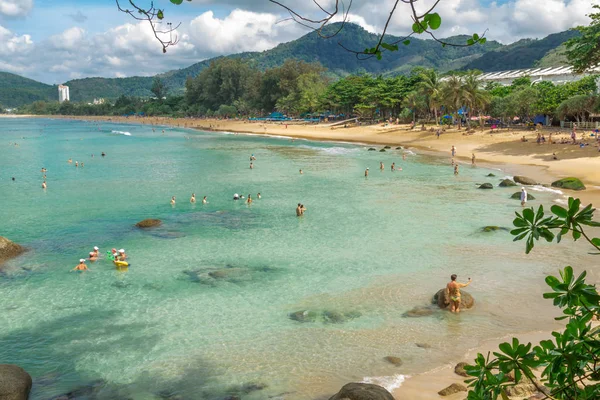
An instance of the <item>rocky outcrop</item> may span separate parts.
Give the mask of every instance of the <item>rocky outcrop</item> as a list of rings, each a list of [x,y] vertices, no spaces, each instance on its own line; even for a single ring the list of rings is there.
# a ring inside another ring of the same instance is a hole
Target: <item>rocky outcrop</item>
[[[32,378],[27,372],[18,366],[7,364],[0,364],[0,399],[5,400],[27,400],[32,386]]]
[[[446,303],[445,294],[445,289],[441,289],[433,296],[432,300],[432,304],[437,304],[439,308],[444,309],[448,307],[449,303]],[[472,296],[467,292],[461,289],[461,298],[460,309],[471,309],[474,305],[474,300]]]
[[[387,356],[383,358],[385,359],[384,360],[396,366],[401,366],[403,363],[402,359],[400,357],[392,356]]]
[[[469,390],[464,385],[456,383],[452,384],[446,388],[437,393],[441,396],[448,396],[461,392],[466,392]]]
[[[580,179],[572,177],[568,177],[570,178],[564,178],[554,182],[550,185],[553,187],[565,189],[578,191],[581,190],[585,190],[586,188],[585,186]]]
[[[163,223],[160,219],[146,219],[135,224],[139,228],[143,228],[143,229],[155,227],[159,226]]]
[[[537,388],[534,384],[523,382],[513,386],[506,386],[505,390],[507,395],[513,397],[513,396],[517,397],[524,397],[529,396],[537,392]]]
[[[514,176],[513,178],[514,182],[525,185],[536,185],[539,183],[538,182],[530,178],[522,176]]]
[[[490,183],[485,183],[481,185],[477,188],[482,189],[493,189],[493,185]]]
[[[470,365],[468,363],[464,362],[460,362],[455,366],[454,371],[456,374],[464,377],[468,377],[469,376],[466,372],[464,368],[466,365]]]
[[[515,192],[512,196],[511,194],[511,199],[520,200],[521,196],[521,192]],[[533,200],[535,200],[535,197],[532,195],[528,193],[527,194],[527,199],[528,201]]]
[[[5,238],[0,236],[0,264],[8,260],[18,256],[24,252],[25,252],[25,248]]]
[[[378,385],[362,383],[349,383],[342,387],[342,389],[335,395],[328,400],[394,400],[394,397],[384,388]]]
[[[501,187],[508,187],[517,186],[517,184],[513,181],[509,179],[505,179],[501,181],[499,185]]]

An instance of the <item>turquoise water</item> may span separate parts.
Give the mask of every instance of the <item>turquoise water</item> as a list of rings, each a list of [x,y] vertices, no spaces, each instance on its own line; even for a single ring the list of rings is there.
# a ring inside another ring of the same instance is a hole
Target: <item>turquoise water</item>
[[[220,399],[236,393],[245,399],[281,398],[290,399],[326,398],[346,382],[371,377],[392,377],[423,371],[456,358],[483,339],[552,326],[552,306],[541,298],[544,276],[573,260],[563,246],[544,247],[530,256],[504,232],[481,234],[484,225],[510,226],[519,201],[506,199],[513,189],[476,190],[476,183],[497,182],[503,172],[462,165],[459,177],[454,177],[447,158],[408,153],[404,162],[401,150],[370,152],[363,146],[202,132],[147,126],[34,119],[0,120],[0,234],[28,247],[30,252],[5,264],[0,274],[0,362],[20,364],[34,376],[33,399],[44,399],[92,385],[95,398],[173,399],[177,398]],[[444,286],[452,272],[475,281],[469,291],[477,298],[477,308],[458,316],[439,313],[424,318],[403,318],[404,311],[427,303],[432,294]],[[119,272],[106,260],[89,264],[91,272],[69,272],[97,244],[103,253],[113,247],[126,249],[132,267]],[[298,310],[333,311],[361,316],[339,323],[292,321],[287,314]],[[160,218],[162,227],[144,232],[133,225],[144,218]],[[261,195],[251,206],[231,200],[234,193]],[[560,194],[534,191],[540,203],[551,204]],[[387,355],[401,356],[405,364],[398,368],[381,361]],[[308,208],[303,218],[295,217],[296,203],[301,202]],[[48,190],[41,190],[42,167],[47,168]],[[391,173],[388,168],[394,160],[404,171]],[[86,164],[82,169],[66,163],[69,158]],[[249,169],[249,154],[257,156],[254,170]],[[200,202],[192,206],[188,200],[193,192]],[[579,260],[582,266],[592,262],[584,255]],[[428,343],[432,349],[418,348],[415,343]],[[385,162],[386,172],[379,172],[379,161]],[[169,205],[170,196],[177,196],[177,205]],[[365,167],[371,167],[368,179],[363,176]],[[492,171],[499,178],[485,178]]]

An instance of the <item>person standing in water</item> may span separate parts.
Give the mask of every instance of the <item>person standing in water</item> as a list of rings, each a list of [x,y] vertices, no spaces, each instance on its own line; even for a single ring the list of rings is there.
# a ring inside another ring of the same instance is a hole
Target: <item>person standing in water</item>
[[[75,167],[78,167],[79,165],[78,161],[75,161]]]
[[[252,204],[252,200],[253,201],[250,194],[249,194],[247,198],[246,202],[248,205]]]
[[[526,204],[528,195],[524,187],[522,187],[521,193],[520,195],[521,205],[523,208]]]
[[[455,164],[454,167],[454,175],[458,175],[459,173],[459,169],[458,164]]]
[[[369,172],[369,168],[366,168],[364,176],[367,177],[368,177]]]
[[[261,195],[259,192],[257,195],[258,200],[259,199],[261,199]]]
[[[298,203],[298,205],[296,209],[296,214],[299,218],[299,216],[303,216],[305,210],[307,209],[300,203]]]
[[[98,246],[94,246],[93,251],[94,256],[97,258],[98,258],[100,254],[99,253],[99,248]]]
[[[383,162],[380,162],[380,170],[383,171],[384,171],[384,166]]]
[[[47,189],[47,186],[46,181],[43,181],[42,185],[42,189]]]
[[[300,174],[303,174],[303,170],[301,168],[299,171]]]
[[[395,165],[394,161],[391,165],[391,171],[394,172],[395,170]]]
[[[170,201],[170,204],[173,205],[177,204],[176,203],[176,197],[174,196],[173,195]]]
[[[196,200],[195,193],[192,193],[192,195],[190,199],[190,203],[196,203]]]
[[[202,202],[203,204],[207,204],[207,196],[204,196]]]
[[[251,161],[250,165],[250,169],[253,169],[254,167],[253,163]]]
[[[474,153],[472,153],[472,166],[475,166],[476,164],[476,158]]]
[[[79,263],[73,270],[74,271],[85,271],[89,269],[85,263],[85,259],[81,259],[80,258]]]
[[[95,254],[94,252],[90,252],[89,254],[89,258],[90,262],[94,262],[98,260],[98,258]]]
[[[457,277],[457,274],[451,274],[451,281],[447,285],[445,292],[446,300],[450,305],[450,311],[453,313],[459,313],[460,311],[461,294],[460,289],[468,286],[472,281],[470,277],[466,284],[460,283],[456,281]]]

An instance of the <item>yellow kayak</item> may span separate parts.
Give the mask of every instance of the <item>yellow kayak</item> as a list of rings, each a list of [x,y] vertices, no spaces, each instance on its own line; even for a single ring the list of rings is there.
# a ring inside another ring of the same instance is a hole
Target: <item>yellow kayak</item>
[[[115,266],[118,268],[127,267],[129,266],[128,262],[124,261],[114,261]]]

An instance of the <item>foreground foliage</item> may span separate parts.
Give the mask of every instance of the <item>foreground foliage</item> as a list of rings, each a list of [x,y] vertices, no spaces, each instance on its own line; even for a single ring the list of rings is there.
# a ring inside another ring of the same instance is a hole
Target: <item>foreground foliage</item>
[[[555,319],[568,321],[563,332],[552,332],[553,339],[541,341],[538,345],[523,344],[516,338],[499,346],[499,351],[486,355],[478,354],[474,365],[464,367],[471,379],[467,380],[471,389],[468,395],[468,400],[484,400],[507,399],[507,388],[522,382],[533,384],[548,399],[573,399],[590,400],[600,398],[600,332],[592,327],[591,321],[600,315],[600,297],[595,286],[585,283],[586,271],[576,277],[570,265],[560,271],[560,277],[548,276],[545,281],[553,291],[543,294],[544,298],[553,300],[553,304],[562,310],[563,315]],[[590,204],[580,210],[581,203],[579,199],[569,198],[567,209],[554,204],[551,209],[552,215],[546,216],[541,205],[536,213],[533,208],[523,210],[522,214],[517,213],[514,221],[515,229],[511,232],[515,237],[514,241],[525,240],[527,254],[533,249],[536,241],[542,238],[551,243],[555,238],[559,243],[564,235],[571,234],[575,241],[583,237],[595,250],[600,250],[600,238],[591,238],[585,230],[589,227],[600,227],[600,223],[593,221],[594,210]],[[537,380],[533,370],[541,368],[541,381]]]

